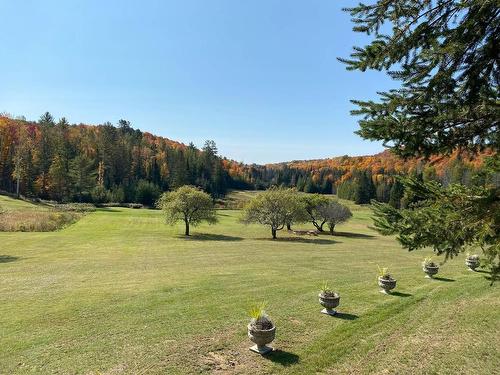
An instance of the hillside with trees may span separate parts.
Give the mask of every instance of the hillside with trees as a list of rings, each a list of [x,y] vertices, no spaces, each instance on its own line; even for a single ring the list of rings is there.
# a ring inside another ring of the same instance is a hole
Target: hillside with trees
[[[340,198],[352,200],[360,204],[369,203],[371,199],[391,203],[394,207],[405,206],[404,189],[397,176],[413,176],[424,181],[436,181],[445,186],[455,183],[467,185],[481,182],[482,163],[494,153],[487,150],[473,157],[466,153],[453,152],[450,156],[434,156],[427,160],[420,158],[402,159],[387,150],[372,156],[344,156],[327,159],[261,165],[240,163],[219,156],[216,145],[213,141],[207,141],[202,149],[134,129],[128,121],[120,120],[116,126],[108,123],[96,126],[80,124],[70,124],[63,118],[56,122],[49,113],[45,113],[36,123],[7,116],[0,117],[0,189],[9,193],[52,200],[102,203],[109,202],[137,202],[152,206],[162,191],[172,190],[184,185],[198,186],[216,198],[224,196],[228,189],[264,189],[274,185],[292,187],[308,193],[337,194]],[[497,174],[490,182],[497,185],[500,178]]]
[[[481,184],[485,182],[481,177],[485,160],[491,158],[494,153],[488,150],[476,155],[456,151],[448,156],[433,156],[428,159],[420,158],[403,159],[387,150],[376,155],[351,157],[344,156],[327,159],[304,161],[294,161],[286,163],[270,164],[263,166],[254,165],[230,164],[228,169],[229,175],[236,179],[242,180],[258,189],[265,188],[274,185],[293,187],[308,193],[337,194],[340,198],[352,200],[360,204],[369,203],[372,198],[382,202],[389,202],[396,207],[406,204],[403,199],[404,191],[402,184],[398,181],[397,176],[413,176],[424,181],[436,181],[445,186],[455,183],[466,185]],[[500,180],[500,174],[497,174],[489,183],[498,185]]]
[[[13,119],[7,116],[0,117],[0,189],[12,193],[52,200],[102,203],[107,202],[136,202],[152,205],[163,191],[189,184],[199,186],[216,198],[224,195],[227,188],[234,187],[213,141],[207,141],[201,151],[192,144],[186,145],[133,128],[128,121],[120,120],[116,127],[110,123],[94,126],[81,124],[70,125],[64,117],[57,122],[47,111],[36,123],[20,119]]]

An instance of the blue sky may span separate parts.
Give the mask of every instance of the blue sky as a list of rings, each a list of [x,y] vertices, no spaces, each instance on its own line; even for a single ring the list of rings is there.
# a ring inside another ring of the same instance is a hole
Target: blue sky
[[[17,1],[0,0],[2,19],[0,26],[0,110],[37,120],[43,112],[49,111],[57,118],[64,116],[72,123],[98,124],[107,121],[115,123],[121,118],[129,120],[134,127],[186,143],[192,141],[200,147],[205,139],[215,140],[222,155],[241,161],[259,163],[375,153],[383,149],[380,143],[365,141],[353,133],[357,127],[356,119],[348,115],[352,106],[348,99],[374,99],[377,92],[395,85],[381,72],[348,72],[335,57],[347,57],[353,45],[362,45],[366,40],[364,36],[353,33],[349,15],[341,11],[342,7],[354,5],[357,1],[310,0],[304,1],[281,1],[189,0],[165,1]]]

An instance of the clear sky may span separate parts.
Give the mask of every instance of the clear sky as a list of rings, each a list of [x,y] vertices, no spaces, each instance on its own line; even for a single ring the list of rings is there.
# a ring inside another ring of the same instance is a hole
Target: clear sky
[[[362,45],[367,40],[361,35],[353,33],[349,15],[341,11],[342,7],[354,5],[358,1],[324,0],[281,1],[271,0],[83,1],[20,1],[0,0],[0,47],[0,110],[34,120],[47,110],[57,118],[64,116],[72,123],[98,124],[107,121],[115,123],[121,118],[129,120],[134,127],[186,143],[192,141],[200,147],[205,139],[215,139],[221,155],[241,161],[259,163],[375,153],[383,149],[380,143],[364,141],[354,133],[358,122],[348,114],[353,107],[348,99],[373,99],[378,91],[395,86],[382,72],[348,72],[335,57],[347,57],[353,45]]]

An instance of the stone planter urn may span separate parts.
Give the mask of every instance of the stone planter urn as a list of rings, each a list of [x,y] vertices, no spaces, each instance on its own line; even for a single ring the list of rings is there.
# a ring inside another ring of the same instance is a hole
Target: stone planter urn
[[[423,266],[423,270],[426,274],[426,278],[433,278],[433,276],[437,274],[439,270],[439,266],[433,263],[431,264],[424,264]]]
[[[470,255],[472,256],[467,256],[465,263],[469,270],[471,271],[475,271],[475,269],[479,267],[480,263],[480,259],[479,256],[475,255]]]
[[[250,348],[250,350],[263,355],[273,351],[273,348],[266,345],[271,343],[275,338],[276,328],[273,324],[272,328],[266,329],[260,329],[251,323],[248,326],[248,336],[252,342],[256,344]]]
[[[321,313],[326,314],[332,316],[336,314],[335,308],[339,305],[340,301],[340,297],[338,293],[334,293],[330,294],[321,293],[318,295],[320,304],[325,308],[321,311]]]
[[[391,290],[393,290],[396,286],[397,279],[389,278],[378,277],[378,284],[381,288],[381,293],[388,294],[389,294]]]

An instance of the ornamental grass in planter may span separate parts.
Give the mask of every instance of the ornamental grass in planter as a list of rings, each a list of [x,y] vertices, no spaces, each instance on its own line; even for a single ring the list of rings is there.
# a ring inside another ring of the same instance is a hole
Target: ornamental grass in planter
[[[475,254],[472,254],[472,255],[468,253],[466,257],[465,263],[468,268],[470,271],[474,271],[479,267],[480,263],[480,259],[479,255]]]
[[[320,313],[326,314],[332,316],[336,314],[335,308],[339,305],[340,301],[340,297],[338,293],[334,291],[328,286],[328,282],[325,282],[322,287],[318,296],[320,304],[325,308]]]
[[[273,348],[268,346],[275,338],[276,331],[276,327],[264,311],[265,303],[263,303],[254,307],[250,311],[251,320],[248,326],[248,336],[255,345],[249,348],[250,350],[263,355],[273,351]]]
[[[381,288],[381,293],[388,294],[396,287],[396,284],[397,280],[393,278],[386,267],[382,268],[378,267],[379,271],[378,282],[378,284]]]
[[[426,257],[422,263],[423,270],[426,274],[426,278],[433,278],[434,275],[438,273],[439,269],[439,265],[433,261],[431,257]]]

